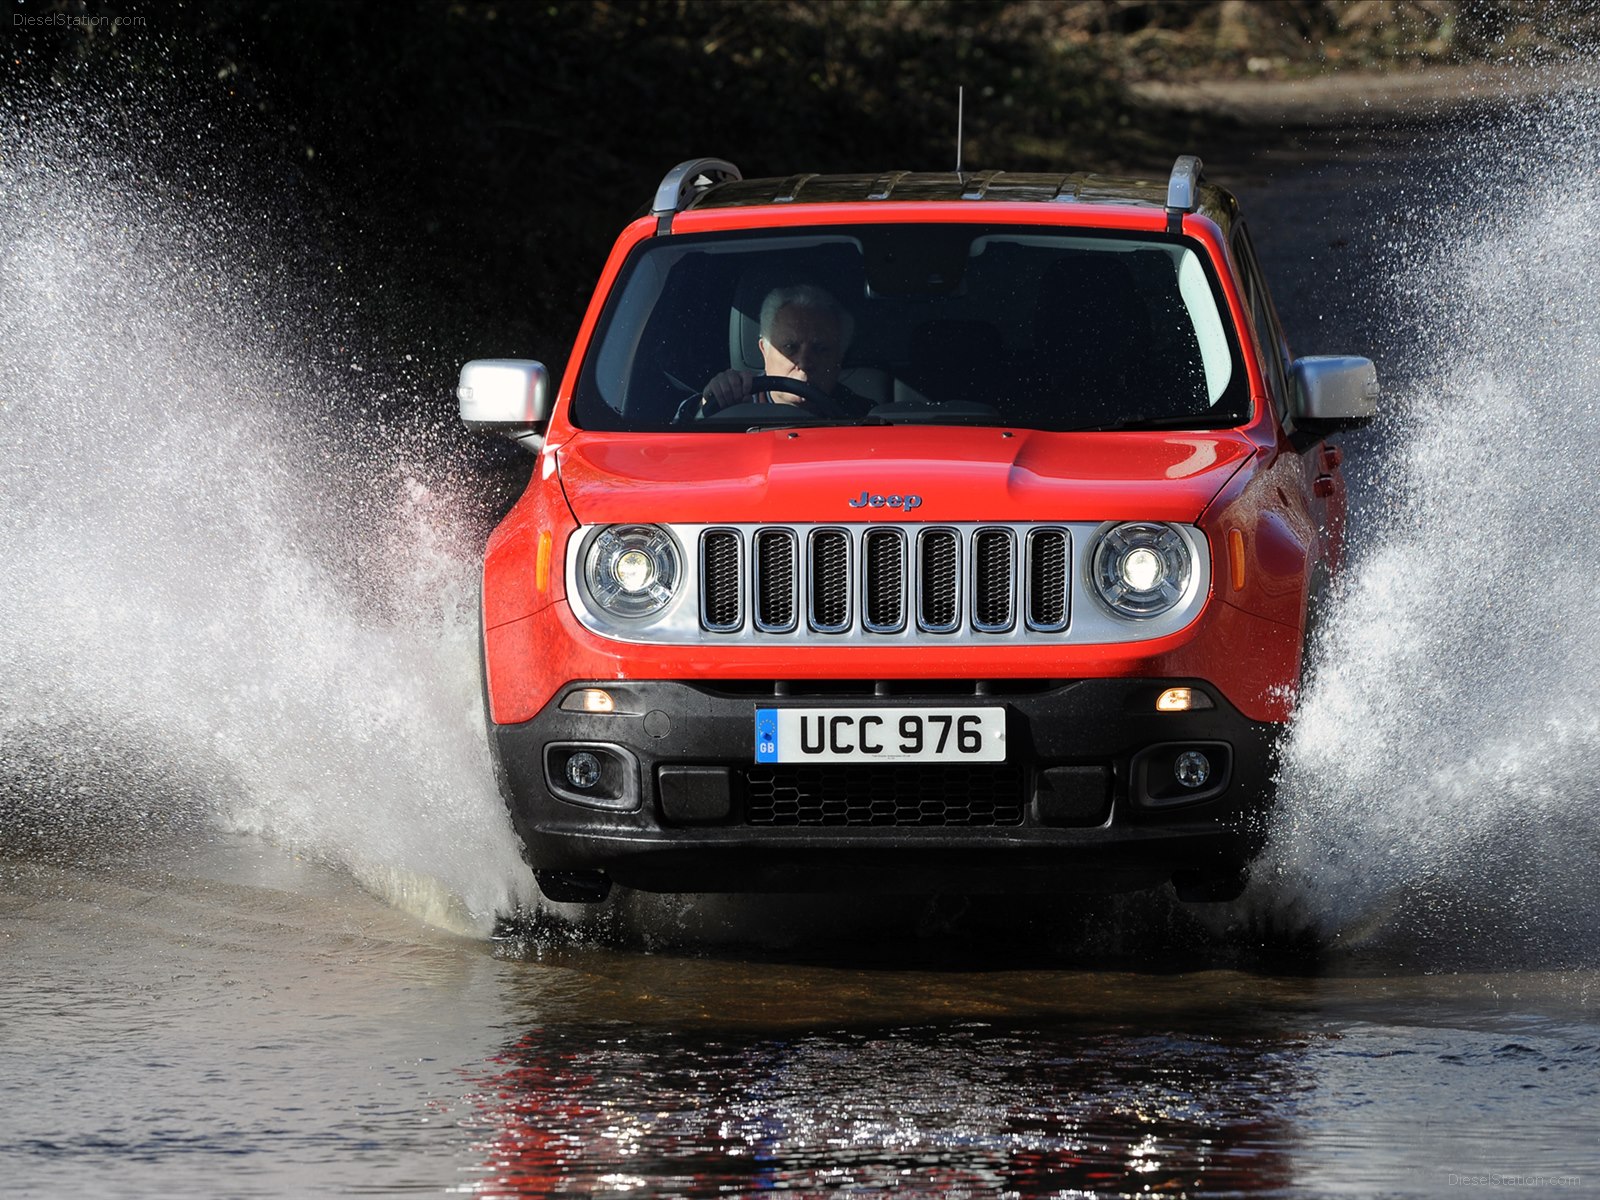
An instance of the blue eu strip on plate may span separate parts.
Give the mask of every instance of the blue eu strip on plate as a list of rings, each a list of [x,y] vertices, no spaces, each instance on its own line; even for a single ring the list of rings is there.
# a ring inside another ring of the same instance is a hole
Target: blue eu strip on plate
[[[755,713],[755,762],[778,762],[777,747],[777,709],[757,709]]]

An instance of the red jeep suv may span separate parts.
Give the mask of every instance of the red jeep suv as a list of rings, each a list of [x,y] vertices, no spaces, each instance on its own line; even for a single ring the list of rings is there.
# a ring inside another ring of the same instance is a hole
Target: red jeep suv
[[[1184,155],[1159,182],[1088,174],[910,173],[747,180],[724,160],[686,161],[664,177],[650,210],[623,229],[596,288],[559,389],[535,361],[477,360],[461,370],[459,412],[469,427],[509,433],[538,457],[526,492],[490,538],[483,572],[483,654],[489,735],[505,800],[541,890],[553,901],[599,901],[613,882],[650,891],[1112,891],[1174,883],[1185,900],[1236,896],[1270,811],[1274,745],[1295,705],[1312,611],[1338,568],[1346,510],[1339,450],[1324,439],[1374,416],[1378,381],[1366,358],[1291,358],[1234,196],[1203,181],[1200,160]]]

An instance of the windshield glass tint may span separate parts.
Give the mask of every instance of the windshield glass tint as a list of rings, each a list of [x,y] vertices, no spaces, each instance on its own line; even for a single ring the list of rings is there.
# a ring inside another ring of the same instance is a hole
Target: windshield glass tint
[[[580,428],[718,433],[765,424],[831,421],[986,424],[1059,431],[1114,426],[1215,427],[1241,423],[1249,417],[1248,385],[1215,281],[1199,254],[1177,238],[1113,236],[1015,226],[886,225],[656,238],[635,249],[611,297],[579,381],[572,417]],[[781,379],[798,380],[794,393],[781,391]]]

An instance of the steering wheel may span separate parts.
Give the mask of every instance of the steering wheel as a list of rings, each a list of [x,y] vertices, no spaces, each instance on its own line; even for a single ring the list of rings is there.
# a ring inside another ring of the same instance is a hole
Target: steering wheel
[[[759,375],[752,379],[750,387],[752,395],[764,392],[778,392],[796,395],[809,403],[818,405],[827,410],[837,409],[837,404],[830,395],[814,384],[790,378]]]
[[[746,420],[780,415],[787,419],[808,420],[834,415],[838,410],[838,403],[819,387],[808,382],[785,377],[757,375],[750,381],[749,394],[753,395],[769,391],[796,395],[819,408],[809,408],[790,404],[780,405],[747,400],[715,410],[697,402],[699,394],[692,395],[679,409],[673,420],[676,425],[687,419],[723,419]]]

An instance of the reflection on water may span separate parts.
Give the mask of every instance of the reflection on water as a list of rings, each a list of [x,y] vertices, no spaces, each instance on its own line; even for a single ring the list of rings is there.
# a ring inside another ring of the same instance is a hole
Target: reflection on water
[[[957,954],[936,969],[893,957],[839,961],[544,945],[528,956],[439,932],[373,899],[346,874],[286,856],[247,837],[179,843],[136,864],[71,867],[0,853],[0,1057],[13,1103],[0,1107],[0,1177],[13,1194],[44,1197],[213,1195],[402,1194],[731,1196],[763,1192],[993,1196],[1127,1195],[1428,1196],[1455,1191],[1449,1177],[1528,1172],[1583,1181],[1576,1194],[1600,1189],[1600,1153],[1590,1127],[1600,1096],[1600,978],[1593,970],[1427,975],[1385,961],[1335,962],[1313,977],[1127,959],[1010,966]]]
[[[1470,1179],[1536,1175],[1592,1191],[1600,1187],[1600,1153],[1586,1127],[1600,1091],[1593,974],[1278,978],[1228,971],[881,971],[583,953],[523,966],[505,979],[507,1011],[520,1015],[500,1050],[474,1071],[453,1115],[471,1137],[473,1190],[488,1196],[645,1193],[700,1197],[768,1192],[984,1196],[1135,1195],[1430,1195],[1476,1190]],[[567,976],[552,995],[544,971]],[[776,999],[742,1008],[741,995]]]
[[[532,1030],[509,1046],[474,1098],[486,1167],[477,1191],[492,1196],[641,1189],[690,1197],[778,1191],[807,1195],[839,1190],[919,1196],[1055,1195],[1065,1191],[1279,1193],[1293,1177],[1289,1115],[1296,1097],[1311,1086],[1302,1069],[1303,1045],[1280,1035],[1180,1036],[1117,1030],[1094,1032],[961,1023],[874,1030],[682,1038],[672,1033]]]

